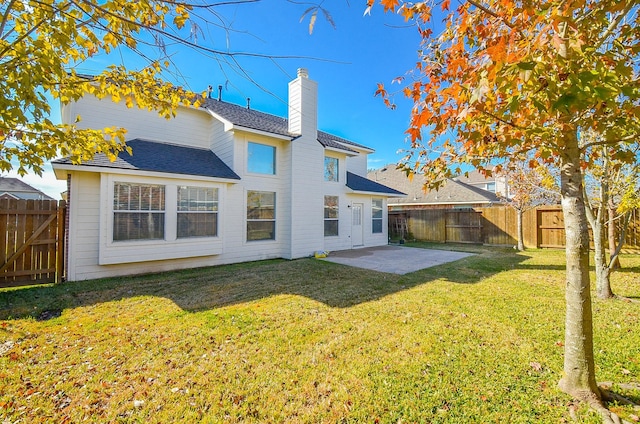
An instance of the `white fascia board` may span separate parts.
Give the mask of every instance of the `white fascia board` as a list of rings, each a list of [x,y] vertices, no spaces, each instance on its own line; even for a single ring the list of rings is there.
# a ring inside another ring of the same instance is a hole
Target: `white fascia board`
[[[231,128],[228,130],[232,130],[244,132],[275,138],[282,140],[291,141],[294,137],[290,136],[273,133],[269,132],[240,126],[232,124]],[[227,130],[226,125],[224,130]]]
[[[455,201],[448,202],[442,201],[444,202],[439,202],[435,203],[431,202],[420,202],[404,203],[406,202],[398,203],[388,203],[388,206],[417,206],[430,205],[428,206],[435,205],[445,205],[468,204],[491,204],[499,202],[483,201],[465,201],[463,202],[459,201],[455,202]]]
[[[235,184],[239,183],[242,180],[236,179],[232,179],[184,174],[171,173],[152,171],[144,171],[127,169],[80,165],[60,164],[56,164],[54,167],[54,171],[58,179],[66,179],[66,173],[62,173],[62,171],[80,171],[107,174],[129,175],[134,176],[156,177],[157,178],[202,181]]]
[[[325,150],[339,153],[343,154],[347,156],[359,156],[359,154],[358,152],[354,152],[346,151],[345,150],[332,147],[324,147]]]
[[[369,191],[357,191],[352,189],[348,189],[350,190],[349,194],[360,195],[369,195],[381,197],[394,198],[398,198],[406,196],[407,195],[402,195],[389,193],[385,193]]]
[[[348,148],[359,151],[360,153],[364,153],[368,154],[375,153],[375,149],[370,148],[362,146],[357,146],[345,143],[341,143],[341,142],[337,140],[335,141],[343,145]]]

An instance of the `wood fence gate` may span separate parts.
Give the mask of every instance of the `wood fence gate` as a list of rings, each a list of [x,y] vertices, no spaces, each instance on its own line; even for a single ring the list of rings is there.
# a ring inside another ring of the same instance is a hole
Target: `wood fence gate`
[[[64,251],[66,206],[64,201],[0,199],[0,287],[36,284],[51,282],[61,282],[64,275]]]

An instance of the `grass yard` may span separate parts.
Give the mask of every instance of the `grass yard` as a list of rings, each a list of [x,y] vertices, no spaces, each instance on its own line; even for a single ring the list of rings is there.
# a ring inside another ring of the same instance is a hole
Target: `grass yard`
[[[479,254],[459,261],[401,276],[358,269],[312,259],[259,262],[134,277],[0,290],[0,423],[71,422],[251,422],[482,423],[548,423],[573,422],[600,423],[600,417],[581,406],[576,407],[556,388],[563,367],[564,252],[532,250],[521,254],[512,250],[468,247]],[[640,302],[594,300],[595,351],[598,381],[640,384]],[[614,292],[638,300],[640,295],[640,255],[622,256],[624,270],[613,275]],[[610,407],[628,421],[637,421],[640,411],[616,403]],[[639,403],[640,391],[613,386],[615,392]]]

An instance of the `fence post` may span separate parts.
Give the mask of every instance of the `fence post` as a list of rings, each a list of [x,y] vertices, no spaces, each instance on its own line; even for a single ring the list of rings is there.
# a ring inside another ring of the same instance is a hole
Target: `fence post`
[[[66,227],[65,223],[66,203],[63,199],[58,202],[57,214],[56,251],[56,262],[55,283],[62,283],[64,276],[64,258],[65,254],[64,250],[65,246],[65,231]]]

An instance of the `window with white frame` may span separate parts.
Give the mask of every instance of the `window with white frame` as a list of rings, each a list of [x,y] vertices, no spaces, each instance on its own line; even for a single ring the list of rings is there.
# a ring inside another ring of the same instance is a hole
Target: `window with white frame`
[[[217,236],[218,220],[218,188],[178,186],[177,193],[177,238],[202,237],[210,237]]]
[[[159,185],[115,182],[114,187],[113,226],[113,241],[140,240],[155,240],[164,238],[165,206],[165,185]]]
[[[263,191],[247,191],[247,241],[264,240],[275,240],[275,201],[276,193]]]
[[[337,196],[328,196],[327,194],[324,198],[324,236],[338,236],[338,215],[339,211],[338,207],[339,197]]]
[[[338,182],[339,178],[339,160],[336,158],[325,156],[324,163],[324,180],[327,181]]]
[[[275,175],[276,171],[276,147],[259,143],[249,142],[248,145],[248,151],[247,170],[251,173],[255,173]]]
[[[372,199],[372,233],[383,233],[383,199]]]

